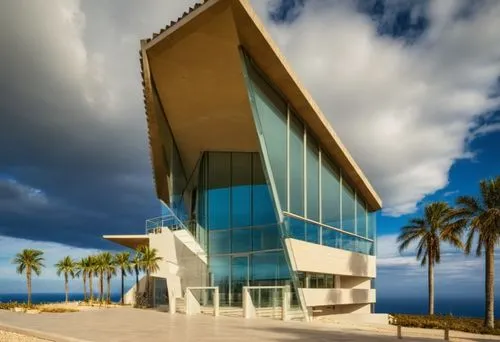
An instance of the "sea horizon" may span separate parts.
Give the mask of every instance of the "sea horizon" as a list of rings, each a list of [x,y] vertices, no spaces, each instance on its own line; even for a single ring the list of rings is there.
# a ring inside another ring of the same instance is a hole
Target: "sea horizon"
[[[442,315],[450,315],[464,317],[477,317],[482,318],[484,315],[484,298],[480,297],[471,297],[467,298],[459,297],[441,297],[435,299],[435,313]],[[418,314],[423,315],[427,313],[427,297],[379,297],[375,305],[375,313],[382,313]],[[32,301],[34,304],[45,303],[64,302],[65,298],[65,292],[39,292],[32,294]],[[0,293],[0,302],[23,302],[27,301],[27,294],[22,292],[14,293]],[[83,293],[73,292],[69,292],[69,301],[79,301],[83,300]],[[119,302],[122,294],[116,292],[111,294],[111,300],[115,302]],[[500,300],[495,300],[495,316],[500,317]],[[96,298],[99,294],[95,293]]]

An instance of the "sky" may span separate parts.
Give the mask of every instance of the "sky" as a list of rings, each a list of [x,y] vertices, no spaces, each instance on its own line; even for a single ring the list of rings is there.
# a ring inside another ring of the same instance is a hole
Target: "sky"
[[[479,180],[500,174],[500,43],[500,1],[438,0],[430,1],[376,0],[251,0],[252,4],[287,60],[382,198],[385,206],[378,218],[378,269],[377,288],[379,296],[424,296],[426,292],[426,270],[420,267],[411,250],[400,256],[395,241],[399,228],[421,212],[426,203],[436,200],[454,201],[458,195],[476,194]],[[66,254],[77,258],[99,250],[118,248],[100,238],[103,234],[143,232],[145,218],[159,216],[160,208],[155,198],[149,156],[138,58],[139,42],[182,14],[195,0],[86,0],[5,0],[0,3],[0,122],[0,292],[24,292],[24,279],[16,274],[10,262],[16,252],[27,247],[44,249],[49,266]],[[442,262],[436,269],[436,292],[438,296],[483,295],[483,260],[446,247]],[[34,292],[63,291],[63,283],[50,267],[34,283]],[[74,282],[71,291],[80,291],[80,282]]]

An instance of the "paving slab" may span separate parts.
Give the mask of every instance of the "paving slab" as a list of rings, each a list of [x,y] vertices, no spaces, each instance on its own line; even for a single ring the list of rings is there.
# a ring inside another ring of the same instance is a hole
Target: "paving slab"
[[[98,310],[71,313],[53,314],[46,313],[35,315],[29,315],[0,310],[0,329],[4,326],[17,329],[21,334],[24,328],[33,335],[37,337],[36,332],[40,333],[39,337],[48,338],[54,341],[114,341],[118,342],[133,341],[147,342],[154,341],[211,341],[215,342],[234,341],[256,341],[260,342],[275,341],[306,341],[310,342],[341,341],[368,341],[373,342],[394,341],[397,336],[378,333],[352,327],[316,322],[310,323],[293,321],[289,322],[267,319],[247,319],[221,316],[217,317],[202,315],[188,316],[180,314],[171,315],[167,313],[154,311],[129,308],[110,308]],[[405,341],[430,341],[430,338],[405,338]]]

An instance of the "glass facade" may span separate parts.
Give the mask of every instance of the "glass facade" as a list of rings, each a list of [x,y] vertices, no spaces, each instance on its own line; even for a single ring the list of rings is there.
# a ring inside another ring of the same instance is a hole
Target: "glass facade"
[[[335,164],[312,133],[295,112],[272,87],[248,56],[245,56],[247,85],[263,153],[267,155],[271,171],[268,176],[276,190],[280,206],[275,209],[284,217],[283,236],[366,254],[374,254],[374,216],[368,212],[365,202],[342,174],[342,170]],[[271,110],[262,103],[275,103]]]
[[[259,153],[225,152],[205,152],[202,158],[198,186],[198,206],[199,210],[198,223],[200,229],[208,233],[208,246],[210,281],[212,286],[219,286],[221,305],[240,305],[242,287],[248,285],[280,285],[289,284],[290,275],[284,255],[272,198],[263,171]]]

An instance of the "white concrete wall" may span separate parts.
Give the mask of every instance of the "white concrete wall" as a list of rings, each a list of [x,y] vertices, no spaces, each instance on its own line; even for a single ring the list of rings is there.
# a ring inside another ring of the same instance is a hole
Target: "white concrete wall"
[[[162,228],[161,233],[156,233],[149,234],[150,247],[158,249],[158,255],[164,259],[159,262],[159,270],[151,275],[157,277],[166,278],[170,295],[179,298],[183,297],[186,286],[206,286],[207,280],[207,266],[202,259],[177,238],[173,232],[166,228]]]
[[[327,289],[305,288],[300,290],[302,290],[306,306],[308,307],[319,306],[334,305],[357,304],[366,304],[375,302],[375,289]]]
[[[290,238],[286,238],[285,244],[290,256],[293,270],[298,271],[305,271],[330,274],[361,277],[376,278],[376,257],[321,245]]]
[[[340,276],[339,279],[339,288],[348,289],[370,289],[371,287],[371,279],[369,278],[364,277],[344,276]]]

